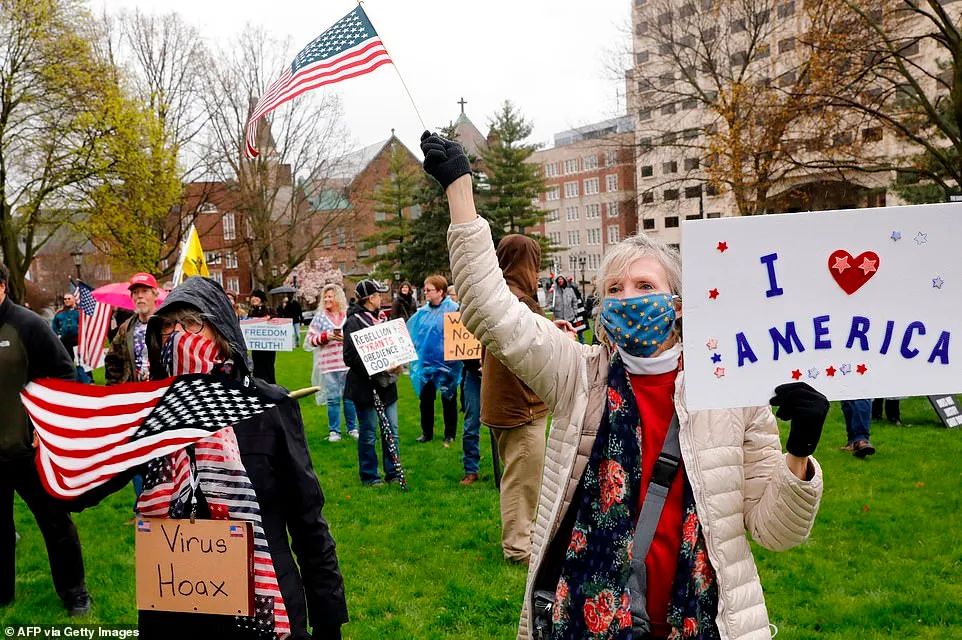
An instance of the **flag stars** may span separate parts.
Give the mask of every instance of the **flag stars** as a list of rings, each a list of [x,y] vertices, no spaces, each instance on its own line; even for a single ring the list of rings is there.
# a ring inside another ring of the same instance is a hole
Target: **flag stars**
[[[714,353],[711,357],[712,362],[716,364],[721,362],[722,358],[720,354],[718,353]]]
[[[708,295],[709,299],[713,300],[717,299],[719,295],[719,290],[716,288],[712,288],[714,289],[709,290]]]
[[[837,371],[832,364],[826,370],[826,376],[830,377],[834,377]]]
[[[851,364],[849,363],[845,363],[840,366],[839,371],[844,375],[848,375],[852,370]]]
[[[944,280],[940,277],[942,276],[936,276],[938,277],[932,279],[932,287],[941,290],[944,284]]]
[[[927,243],[927,234],[920,231],[917,234],[914,239],[916,243],[920,246]]]
[[[858,364],[856,368],[856,372],[860,375],[864,375],[868,370],[867,366],[864,364]]]
[[[893,242],[897,242],[902,239],[902,235],[900,231],[893,230],[890,236],[890,237]]]
[[[729,248],[727,242],[723,241],[720,241],[717,246],[717,250],[721,253],[724,253]]]
[[[796,369],[792,371],[791,375],[792,379],[797,381],[798,380],[802,377],[802,372],[798,369]]]
[[[706,342],[706,347],[710,350],[715,350],[717,347],[718,343],[717,339],[713,338],[709,338]]]
[[[716,367],[714,370],[714,375],[719,379],[725,376],[725,368],[723,367]]]
[[[819,374],[820,374],[820,370],[816,368],[812,368],[808,369],[807,374],[808,378],[813,380],[818,378]]]

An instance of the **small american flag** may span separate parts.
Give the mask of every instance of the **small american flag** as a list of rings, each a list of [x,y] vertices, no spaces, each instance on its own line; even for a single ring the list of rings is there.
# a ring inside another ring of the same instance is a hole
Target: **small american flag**
[[[112,310],[112,306],[96,301],[93,297],[91,287],[85,283],[77,282],[77,302],[79,310],[79,322],[78,353],[80,364],[91,371],[99,366],[103,351],[104,342],[110,323]]]
[[[257,157],[256,142],[256,125],[258,120],[281,105],[306,92],[330,84],[367,74],[381,66],[393,62],[362,7],[358,6],[306,46],[295,58],[278,80],[271,84],[255,106],[247,126],[246,151],[248,158]]]
[[[151,525],[150,521],[139,519],[137,521],[137,531],[142,532],[151,532]]]
[[[197,374],[157,381],[128,383],[105,388],[54,379],[43,379],[29,383],[21,393],[23,405],[30,416],[39,438],[37,464],[45,489],[55,497],[69,499],[100,486],[121,472],[178,450],[221,429],[257,415],[274,406],[243,384],[208,375]]]
[[[235,525],[229,525],[229,533],[231,537],[244,537],[244,533],[243,529],[239,526]]]

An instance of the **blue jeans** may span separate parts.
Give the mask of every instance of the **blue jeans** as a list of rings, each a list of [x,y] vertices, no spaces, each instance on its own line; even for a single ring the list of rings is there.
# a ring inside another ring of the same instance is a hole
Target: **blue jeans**
[[[352,431],[357,429],[357,413],[353,401],[345,397],[330,398],[327,402],[327,411],[330,432],[340,434],[341,402],[343,399],[343,410],[347,431]]]
[[[872,400],[868,399],[860,399],[858,400],[845,400],[841,401],[841,406],[845,421],[848,440],[848,444],[852,444],[860,440],[869,441],[870,437],[870,429],[872,405]]]
[[[77,382],[87,384],[91,384],[93,381],[91,373],[88,373],[83,367],[78,365],[76,368],[77,378]]]
[[[379,420],[375,407],[356,407],[359,430],[358,450],[359,473],[361,482],[365,484],[371,484],[380,482],[376,444],[379,432]],[[388,457],[386,443],[381,439],[383,467],[386,480],[391,480],[399,476],[399,472]],[[397,403],[395,402],[385,407],[396,444],[398,441],[398,422]]]
[[[481,379],[480,374],[472,371],[465,371],[462,392],[462,398],[464,406],[464,417],[462,443],[463,449],[463,465],[465,474],[477,474],[479,470],[480,454],[479,442],[480,422],[480,401]]]

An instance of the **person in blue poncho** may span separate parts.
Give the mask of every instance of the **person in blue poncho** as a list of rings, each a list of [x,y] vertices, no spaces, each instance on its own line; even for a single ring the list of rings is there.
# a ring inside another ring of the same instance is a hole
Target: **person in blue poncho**
[[[432,441],[434,434],[435,400],[437,391],[441,393],[444,427],[444,442],[447,447],[455,439],[457,428],[457,391],[462,371],[462,363],[458,361],[445,361],[444,356],[444,314],[458,311],[458,305],[446,295],[448,283],[442,275],[432,275],[425,279],[423,290],[427,301],[408,321],[407,326],[418,355],[418,360],[411,364],[410,374],[415,393],[419,396],[422,435],[416,439],[419,443]]]

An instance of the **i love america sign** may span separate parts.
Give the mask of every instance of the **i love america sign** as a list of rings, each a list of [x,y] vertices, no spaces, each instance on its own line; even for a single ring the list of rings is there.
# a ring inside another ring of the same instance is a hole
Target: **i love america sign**
[[[687,221],[682,226],[684,343],[687,404],[690,410],[767,404],[775,385],[803,380],[832,400],[959,393],[962,387],[962,203],[941,204]]]

